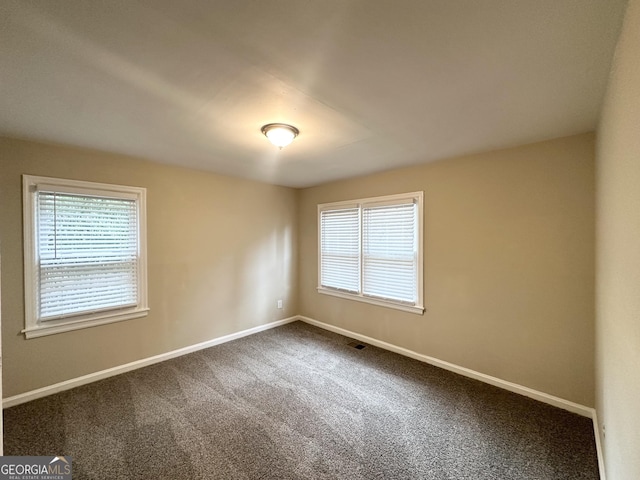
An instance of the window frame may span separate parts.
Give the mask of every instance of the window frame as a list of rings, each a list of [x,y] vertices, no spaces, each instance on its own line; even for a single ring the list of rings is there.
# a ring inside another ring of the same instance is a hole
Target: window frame
[[[146,316],[150,310],[148,306],[146,213],[146,188],[117,185],[30,175],[23,176],[23,222],[24,268],[25,327],[22,331],[27,339],[33,338],[101,325]],[[138,301],[135,306],[125,307],[116,307],[111,309],[70,315],[64,318],[42,321],[38,320],[38,260],[39,256],[37,238],[38,233],[37,212],[37,185],[45,185],[55,192],[128,199],[134,199],[136,203],[138,235],[137,277]]]
[[[421,315],[424,313],[424,252],[423,230],[424,220],[424,191],[418,191],[409,193],[397,194],[318,204],[317,209],[317,287],[318,293],[390,308]],[[362,212],[365,207],[397,204],[408,200],[414,202],[417,206],[417,239],[416,300],[415,304],[365,295],[362,290],[363,263],[362,242],[363,237]],[[359,242],[360,284],[358,293],[352,293],[344,290],[323,286],[321,266],[322,262],[322,236],[321,213],[325,210],[345,209],[358,207],[360,213]]]

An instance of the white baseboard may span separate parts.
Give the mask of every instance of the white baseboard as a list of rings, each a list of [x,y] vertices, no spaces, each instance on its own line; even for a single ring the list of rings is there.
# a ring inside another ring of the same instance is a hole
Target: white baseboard
[[[359,340],[374,346],[442,368],[464,376],[478,380],[504,389],[560,408],[593,419],[596,411],[592,408],[514,383],[441,360],[425,355],[382,341],[303,316],[297,316],[299,320],[326,330]]]
[[[600,427],[596,410],[594,409],[592,418],[593,422],[594,432],[596,447],[599,470],[600,480],[606,480],[606,473],[605,468],[603,447],[600,435]]]
[[[404,348],[338,327],[307,317],[298,315],[297,319],[320,328],[352,338],[356,339],[374,346],[436,366],[473,379],[513,392],[592,419],[593,424],[600,480],[606,480],[606,475],[603,450],[600,434],[600,429],[596,409],[589,407],[517,384],[488,375],[463,367],[409,350]]]
[[[374,346],[448,370],[458,374],[484,382],[504,389],[563,409],[592,419],[593,423],[599,469],[601,480],[606,480],[603,453],[596,410],[558,397],[488,375],[416,352],[307,317],[298,315],[276,321],[179,349],[72,379],[3,399],[2,407],[7,408],[83,385],[204,349],[299,320],[326,330],[359,340]]]
[[[2,407],[7,408],[83,385],[127,372],[201,350],[286,324],[298,320],[298,316],[294,316],[227,335],[193,345],[168,352],[104,370],[79,377],[6,398],[2,399]]]
[[[504,389],[592,419],[593,424],[600,480],[606,480],[606,474],[597,413],[594,408],[589,407],[517,384],[507,381],[425,355],[385,342],[338,327],[304,316],[298,316],[297,319],[320,328],[352,338],[356,339],[374,346],[436,366],[470,378],[478,380]]]

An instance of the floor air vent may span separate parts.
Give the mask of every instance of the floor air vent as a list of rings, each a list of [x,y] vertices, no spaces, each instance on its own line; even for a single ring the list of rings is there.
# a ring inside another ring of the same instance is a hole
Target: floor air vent
[[[350,346],[359,350],[361,350],[365,348],[367,346],[356,341],[354,341],[347,344]]]

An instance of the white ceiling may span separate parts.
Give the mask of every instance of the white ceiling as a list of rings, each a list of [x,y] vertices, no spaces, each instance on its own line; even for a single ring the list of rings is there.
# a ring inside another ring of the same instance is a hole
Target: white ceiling
[[[594,130],[626,0],[108,0],[0,0],[0,134],[88,147],[297,187],[465,154],[521,144]],[[300,129],[300,136],[281,152],[268,143],[260,131],[261,125],[273,122],[291,123]]]

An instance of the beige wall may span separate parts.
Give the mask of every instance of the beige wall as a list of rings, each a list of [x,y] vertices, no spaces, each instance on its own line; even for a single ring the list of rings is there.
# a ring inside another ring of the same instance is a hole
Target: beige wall
[[[0,235],[2,259],[2,303],[5,397],[224,335],[299,313],[434,357],[583,404],[593,406],[594,184],[594,135],[587,134],[501,151],[448,160],[298,191],[217,175],[165,166],[116,155],[0,138]],[[150,315],[145,318],[28,340],[19,333],[23,326],[21,173],[144,186],[148,189],[149,280]],[[425,191],[425,312],[423,316],[321,295],[316,292],[317,266],[316,207],[319,203],[418,190]],[[277,298],[284,298],[285,311],[275,309]]]
[[[170,167],[112,154],[0,138],[0,233],[2,268],[2,323],[4,396],[10,396],[79,376],[236,332],[296,314],[296,190],[185,169]],[[28,340],[19,331],[24,328],[22,246],[21,174],[31,174],[146,187],[148,207],[148,264],[150,313],[148,317]],[[284,310],[275,309],[278,298],[284,299]]]
[[[598,133],[597,164],[597,307],[596,390],[599,421],[606,429],[606,436],[603,441],[608,478],[615,480],[636,480],[640,478],[640,208],[640,0],[631,0],[617,48]]]
[[[315,319],[588,406],[594,405],[594,135],[586,134],[500,151],[464,157],[301,190],[299,210],[299,243],[300,313]],[[423,316],[323,295],[317,293],[317,203],[321,203],[421,190],[425,192],[425,312]]]

